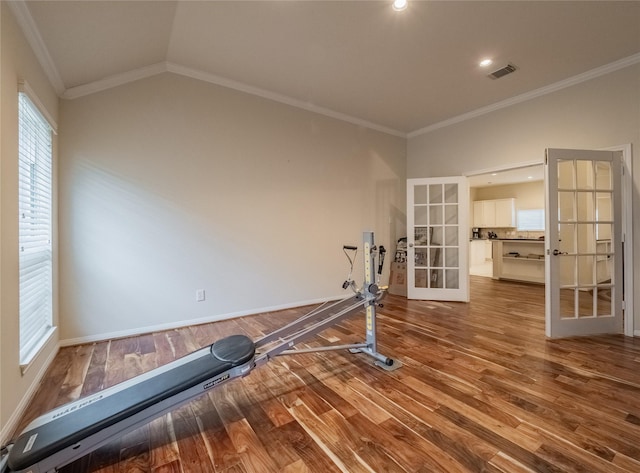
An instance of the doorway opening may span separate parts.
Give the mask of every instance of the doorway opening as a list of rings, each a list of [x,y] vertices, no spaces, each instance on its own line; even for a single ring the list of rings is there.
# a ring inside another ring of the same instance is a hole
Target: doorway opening
[[[545,201],[544,168],[542,162],[537,162],[481,171],[467,175],[470,189],[470,255],[469,274],[475,276],[489,277],[519,281],[544,283],[544,230]],[[513,259],[502,259],[503,254],[513,254]],[[529,257],[521,260],[515,259],[523,256]]]

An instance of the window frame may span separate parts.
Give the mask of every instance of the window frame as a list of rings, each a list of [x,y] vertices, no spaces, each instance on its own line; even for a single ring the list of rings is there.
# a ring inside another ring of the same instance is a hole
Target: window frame
[[[54,184],[55,175],[54,164],[54,135],[57,127],[27,83],[20,83],[18,89],[18,148],[17,152],[18,170],[18,237],[19,325],[19,353],[20,367],[23,374],[49,341],[56,330],[54,322],[54,276],[55,272],[54,219],[55,207]]]

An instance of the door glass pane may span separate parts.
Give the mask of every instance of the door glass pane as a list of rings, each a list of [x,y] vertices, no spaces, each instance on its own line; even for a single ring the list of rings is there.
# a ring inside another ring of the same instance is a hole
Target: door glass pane
[[[558,160],[558,189],[575,189],[574,178],[575,175],[574,170],[574,162],[571,160]]]
[[[427,217],[427,207],[425,206],[418,206],[414,207],[414,224],[417,225],[422,225],[426,226],[428,224]]]
[[[431,246],[442,246],[443,242],[443,227],[439,226],[437,227],[433,227],[433,225],[430,229],[431,236],[430,243]]]
[[[595,284],[594,271],[595,265],[594,267],[595,260],[595,256],[578,256],[578,284],[582,286],[590,286]]]
[[[576,254],[576,224],[559,224],[559,236],[558,249],[563,253]]]
[[[445,184],[445,202],[448,203],[458,203],[458,185],[456,184]]]
[[[458,246],[458,226],[448,226],[450,227],[445,227],[445,245],[448,246]]]
[[[558,192],[558,219],[563,222],[572,221],[576,221],[576,215],[574,199],[575,193],[573,192]]]
[[[438,203],[443,203],[443,193],[442,184],[430,184],[429,187],[429,203],[433,204]]]
[[[613,190],[611,175],[612,177],[611,167],[611,163],[607,161],[595,161],[596,183],[596,189],[603,190]]]
[[[443,288],[444,286],[443,271],[442,269],[432,269],[430,272],[430,287],[433,288]]]
[[[559,261],[559,281],[561,286],[575,286],[577,282],[576,275],[576,257],[574,256],[561,255]]]
[[[428,279],[427,276],[427,270],[425,269],[415,269],[415,287],[420,288],[426,288]]]
[[[449,225],[457,224],[458,222],[458,206],[456,205],[447,205],[444,207],[445,215],[445,223]]]
[[[573,289],[560,289],[559,298],[560,318],[575,318],[575,299],[577,290]]]
[[[449,268],[459,268],[459,252],[458,248],[445,248],[445,266]]]
[[[593,161],[589,160],[576,160],[576,184],[578,189],[594,189],[594,178]]]
[[[459,270],[455,269],[447,269],[445,270],[446,280],[446,288],[453,289],[458,289],[459,287],[458,283],[459,279]]]
[[[443,267],[443,252],[441,248],[431,248],[430,253],[429,266],[434,267]]]
[[[590,192],[576,192],[577,210],[577,216],[579,221],[595,221],[595,211],[594,207],[593,198],[594,193]]]
[[[416,246],[426,246],[428,243],[428,227],[415,227],[414,230],[414,241]]]
[[[579,299],[578,308],[578,317],[582,318],[587,317],[594,317],[594,295],[593,291],[587,290],[582,290],[578,292],[578,301]]]
[[[602,286],[597,288],[596,287],[597,307],[597,316],[609,316],[613,313],[612,304],[612,288],[609,286]]]
[[[441,205],[429,205],[429,217],[431,225],[441,225],[443,222],[443,209]]]
[[[596,193],[596,217],[597,221],[611,221],[613,216],[612,210],[611,193]]]
[[[599,240],[610,240],[612,237],[612,224],[597,224],[596,227],[596,239]],[[607,252],[609,251],[608,249]]]
[[[422,248],[417,248],[415,251],[415,266],[418,267],[424,267],[428,266],[429,261],[428,258],[428,249]]]
[[[578,233],[577,237],[578,249],[578,254],[591,253],[595,253],[595,224],[578,224],[577,227]]]
[[[425,185],[418,185],[414,186],[414,204],[420,205],[421,204],[427,204],[427,186]]]

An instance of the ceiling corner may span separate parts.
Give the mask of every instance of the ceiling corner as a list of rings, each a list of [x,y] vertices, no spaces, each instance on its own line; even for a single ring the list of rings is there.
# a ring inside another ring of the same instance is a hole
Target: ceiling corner
[[[14,0],[7,3],[14,15],[18,23],[34,53],[56,93],[61,97],[65,92],[65,85],[54,62],[51,57],[49,52],[31,15],[26,1],[22,0]]]

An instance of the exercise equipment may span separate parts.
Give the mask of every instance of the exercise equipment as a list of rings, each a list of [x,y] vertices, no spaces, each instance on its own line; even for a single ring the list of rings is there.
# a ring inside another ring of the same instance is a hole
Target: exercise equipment
[[[178,407],[210,390],[236,378],[246,376],[254,369],[266,363],[275,356],[328,350],[347,349],[354,353],[363,353],[373,358],[376,365],[388,370],[400,368],[401,363],[378,352],[376,337],[376,308],[386,289],[378,286],[384,257],[384,247],[376,248],[373,232],[365,232],[363,238],[365,279],[362,288],[356,290],[349,273],[346,287],[353,287],[355,294],[338,301],[324,304],[289,324],[255,341],[243,335],[232,335],[166,365],[94,394],[54,409],[31,422],[15,440],[2,448],[0,460],[0,473],[51,473],[91,452],[110,441],[123,435]],[[364,342],[355,344],[293,349],[295,345],[354,314],[365,308],[366,337]],[[374,269],[377,254],[380,259],[376,276]],[[345,246],[343,250],[358,251],[355,247]],[[353,271],[353,259],[348,256]]]

